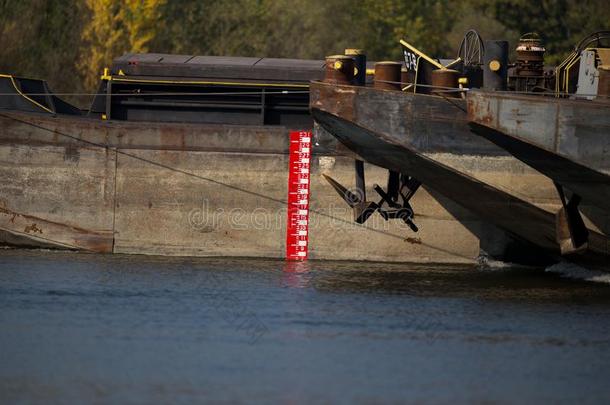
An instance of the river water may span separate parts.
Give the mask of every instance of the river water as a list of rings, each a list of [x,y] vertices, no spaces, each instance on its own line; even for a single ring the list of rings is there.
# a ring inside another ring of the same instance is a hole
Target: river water
[[[610,284],[569,279],[540,269],[505,266],[480,267],[318,262],[291,264],[273,260],[157,258],[153,257],[5,250],[0,253],[0,403],[189,403],[206,401],[223,403],[260,402],[300,403],[511,402],[606,403],[610,402]]]

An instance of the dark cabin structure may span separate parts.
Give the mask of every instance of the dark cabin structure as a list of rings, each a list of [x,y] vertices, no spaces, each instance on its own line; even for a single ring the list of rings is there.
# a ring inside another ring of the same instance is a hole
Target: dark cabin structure
[[[276,125],[299,129],[311,129],[314,121],[309,112],[309,81],[322,79],[324,74],[324,60],[277,59],[271,58],[179,55],[155,54],[126,54],[114,60],[112,67],[104,72],[98,93],[91,106],[90,114],[105,119],[156,122],[176,122],[251,125]]]

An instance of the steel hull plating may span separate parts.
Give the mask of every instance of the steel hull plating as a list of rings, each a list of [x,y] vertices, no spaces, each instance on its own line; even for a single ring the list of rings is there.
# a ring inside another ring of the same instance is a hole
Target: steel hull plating
[[[610,211],[610,103],[605,102],[583,101],[532,96],[505,95],[481,92],[471,92],[468,98],[469,121],[473,131],[504,149],[522,161],[583,197],[587,201],[603,210]]]
[[[288,165],[288,129],[281,127],[103,121],[89,118],[0,111],[0,240],[8,244],[103,252],[193,256],[216,256],[283,257],[285,252],[286,209]],[[320,146],[315,147],[312,162],[310,220],[310,257],[316,259],[335,259],[428,262],[473,262],[479,254],[479,240],[470,229],[485,226],[465,210],[425,192],[418,193],[413,202],[426,208],[420,211],[423,230],[414,236],[406,227],[377,218],[363,226],[352,224],[350,211],[337,202],[335,193],[322,178],[322,174],[329,174],[343,181],[353,180],[353,161],[340,151]],[[367,174],[372,184],[385,182],[385,170],[367,165]]]
[[[529,167],[492,143],[471,133],[468,126],[465,101],[352,86],[334,86],[322,83],[312,83],[310,107],[316,121],[349,148],[371,163],[415,176],[429,188],[449,198],[483,218],[550,253],[559,253],[559,247],[556,236],[556,213],[562,206],[552,181]],[[591,232],[588,255],[607,255],[609,245],[608,239],[601,229],[591,222],[586,222]]]

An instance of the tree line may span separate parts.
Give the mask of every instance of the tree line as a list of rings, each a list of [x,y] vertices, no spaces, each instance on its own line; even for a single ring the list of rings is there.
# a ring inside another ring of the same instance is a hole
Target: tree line
[[[469,28],[476,28],[484,39],[508,39],[513,47],[521,34],[534,31],[541,36],[547,49],[547,62],[551,64],[560,61],[582,37],[594,31],[610,28],[610,5],[606,0],[361,0],[357,2],[345,0],[0,0],[0,72],[47,79],[54,90],[60,92],[94,92],[103,67],[111,64],[113,58],[127,52],[149,52],[204,55],[257,56],[320,59],[349,47],[365,49],[370,60],[399,59],[401,51],[397,41],[404,38],[428,54],[440,57],[454,57],[463,34]]]

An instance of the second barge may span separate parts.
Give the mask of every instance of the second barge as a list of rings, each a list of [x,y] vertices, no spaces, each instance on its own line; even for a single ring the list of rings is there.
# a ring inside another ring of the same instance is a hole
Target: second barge
[[[387,191],[377,187],[380,203],[362,201],[362,207],[371,207],[382,214],[404,212],[410,222],[417,219],[417,206],[409,201],[421,184],[434,194],[443,195],[518,238],[535,246],[539,253],[555,257],[568,254],[572,260],[595,263],[606,263],[610,250],[610,230],[608,221],[604,171],[607,155],[605,133],[607,129],[610,104],[606,101],[574,101],[545,97],[544,86],[554,78],[545,74],[532,74],[531,70],[539,65],[529,54],[511,77],[508,73],[507,43],[503,41],[488,41],[478,61],[457,59],[444,64],[423,54],[403,41],[405,48],[405,66],[415,68],[408,80],[401,79],[400,64],[391,62],[376,65],[374,86],[365,86],[347,75],[336,79],[336,74],[328,74],[324,81],[312,83],[310,106],[321,133],[330,133],[363,160],[388,169],[396,180],[388,183]],[[489,131],[484,138],[477,135],[483,124],[496,128],[522,128],[518,133],[539,137],[554,129],[568,132],[574,141],[561,146],[582,157],[581,165],[597,165],[599,176],[589,176],[582,170],[583,180],[574,177],[566,164],[552,174],[548,165],[559,166],[562,150],[552,159],[541,159],[547,166],[529,162]],[[529,99],[534,111],[525,117],[513,107],[521,97]],[[511,80],[513,88],[544,92],[528,96],[503,91]],[[487,93],[463,88],[462,83],[470,82],[487,84]],[[589,141],[592,133],[599,142],[588,145]],[[328,67],[332,69],[336,56],[331,56]],[[345,192],[331,180],[341,195]],[[539,53],[542,47],[530,47]]]

